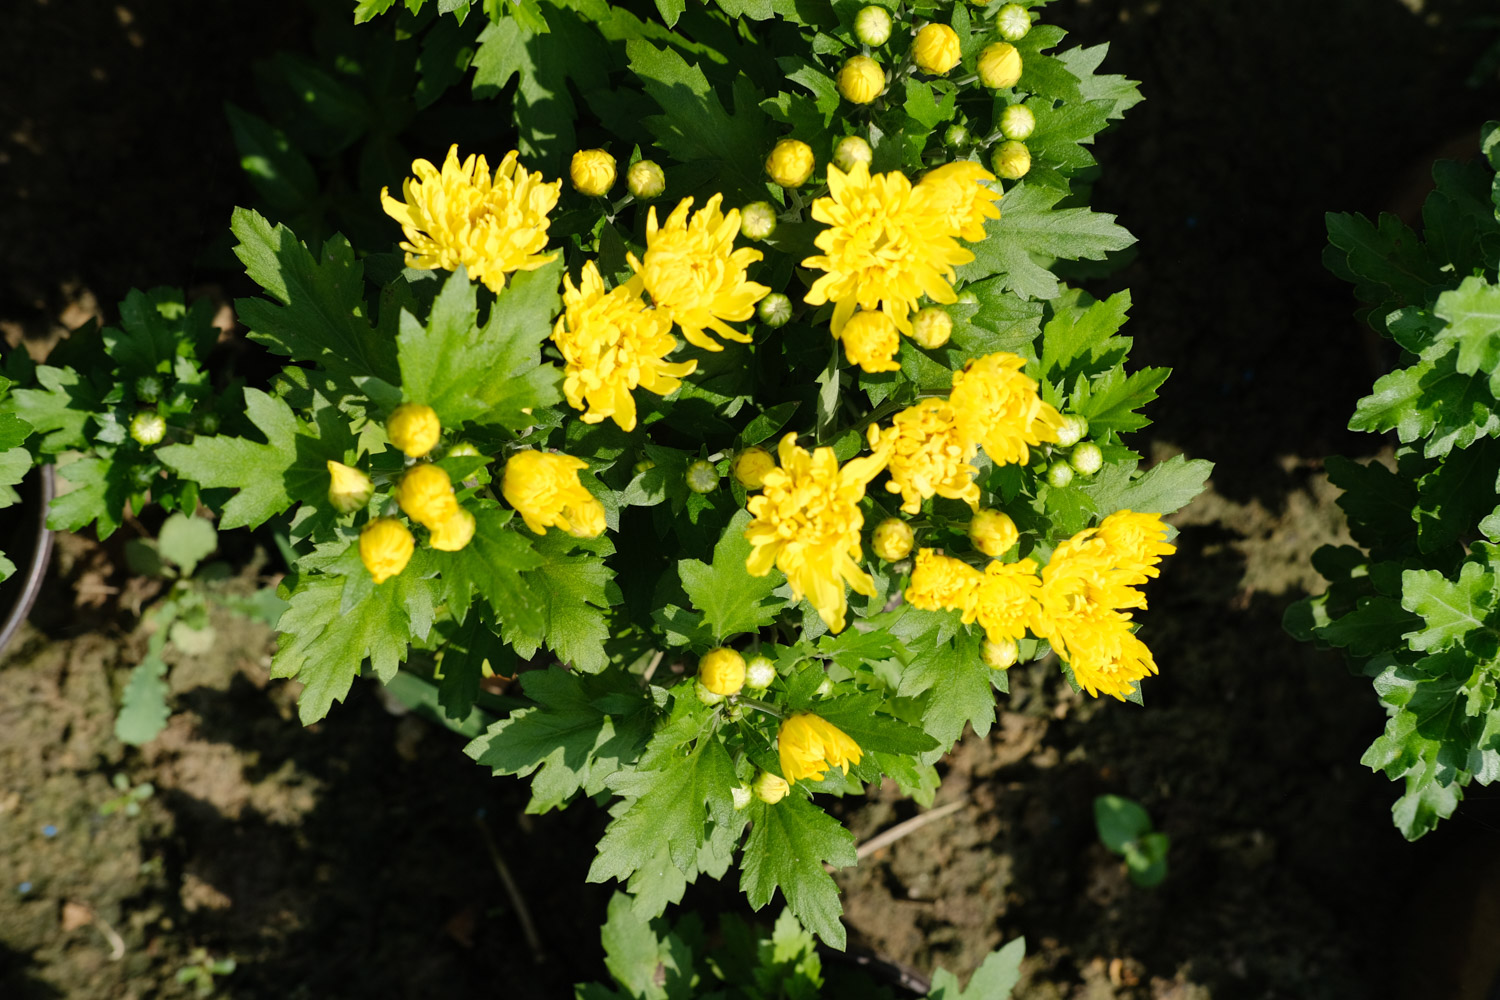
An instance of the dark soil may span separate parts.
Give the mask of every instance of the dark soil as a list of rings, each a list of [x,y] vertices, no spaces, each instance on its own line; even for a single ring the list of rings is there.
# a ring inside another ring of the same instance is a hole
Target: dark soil
[[[1162,667],[1143,708],[1079,699],[1046,673],[1019,669],[995,731],[967,739],[949,760],[939,800],[968,803],[841,876],[854,945],[919,969],[972,970],[988,949],[1022,933],[1029,939],[1025,998],[1480,1000],[1500,958],[1498,800],[1477,793],[1435,834],[1408,846],[1388,823],[1394,788],[1357,762],[1383,723],[1367,682],[1280,631],[1284,605],[1319,584],[1306,558],[1343,529],[1318,463],[1326,453],[1375,454],[1384,443],[1343,430],[1355,401],[1392,359],[1354,320],[1350,290],[1321,268],[1324,211],[1414,211],[1428,163],[1446,147],[1460,150],[1497,109],[1495,81],[1473,91],[1462,82],[1495,32],[1469,23],[1490,9],[1477,1],[1056,2],[1047,11],[1082,43],[1111,42],[1107,68],[1141,79],[1148,100],[1098,143],[1104,173],[1093,198],[1140,238],[1139,258],[1095,290],[1132,289],[1136,363],[1173,366],[1145,446],[1215,461],[1214,490],[1178,517],[1181,550],[1152,589],[1146,635]],[[189,996],[172,978],[197,947],[239,963],[219,988],[232,997],[567,996],[570,982],[602,975],[596,939],[609,890],[582,881],[603,813],[586,802],[549,817],[523,817],[524,783],[487,778],[445,733],[388,711],[375,689],[362,685],[323,725],[298,728],[289,685],[266,680],[270,634],[224,619],[218,653],[173,669],[179,713],[156,744],[130,752],[111,736],[113,696],[143,642],[109,588],[128,587],[108,551],[74,541],[29,634],[0,666],[0,997]],[[0,177],[11,200],[0,218],[0,323],[11,341],[108,310],[130,285],[237,283],[219,264],[230,206],[246,199],[220,107],[225,98],[253,107],[248,60],[301,39],[297,4],[20,2],[0,35]],[[1137,798],[1172,839],[1169,879],[1155,891],[1135,889],[1092,831],[1092,797],[1107,791]],[[546,954],[532,954],[475,817],[513,868],[538,921]],[[158,788],[139,817],[98,816],[116,772]],[[882,793],[845,816],[862,839],[917,811]]]

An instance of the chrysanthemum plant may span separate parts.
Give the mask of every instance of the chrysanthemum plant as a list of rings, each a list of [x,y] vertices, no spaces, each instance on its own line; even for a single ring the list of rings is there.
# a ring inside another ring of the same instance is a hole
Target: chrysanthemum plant
[[[33,431],[30,425],[5,409],[8,400],[11,384],[10,379],[0,376],[0,511],[19,503],[20,497],[14,487],[20,483],[32,466],[32,456],[23,444]],[[0,549],[0,582],[12,575],[16,569],[14,563]]]
[[[1330,457],[1325,465],[1358,546],[1324,546],[1312,562],[1329,581],[1327,592],[1295,603],[1286,614],[1287,629],[1299,638],[1342,649],[1351,669],[1370,677],[1390,720],[1361,761],[1405,786],[1393,809],[1395,825],[1413,840],[1453,813],[1471,781],[1486,785],[1500,777],[1500,450],[1500,184],[1500,122],[1483,127],[1481,158],[1473,163],[1439,162],[1434,169],[1436,187],[1424,204],[1422,238],[1390,214],[1373,223],[1358,215],[1329,214],[1326,264],[1353,285],[1371,326],[1402,349],[1401,367],[1376,381],[1371,395],[1360,400],[1349,425],[1352,430],[1397,434],[1393,463]]]
[[[199,485],[225,528],[279,524],[293,553],[274,675],[300,679],[302,721],[320,720],[365,670],[408,691],[423,684],[453,726],[478,732],[468,752],[498,774],[531,775],[535,813],[591,796],[613,813],[589,878],[624,882],[641,917],[657,915],[702,873],[719,879],[738,863],[740,886],[757,909],[781,891],[796,919],[828,943],[844,943],[837,890],[825,867],[855,863],[854,839],[823,804],[885,780],[929,803],[940,780],[935,765],[967,727],[987,734],[1011,665],[1050,656],[1075,687],[1132,701],[1156,666],[1131,617],[1172,536],[1161,520],[1201,490],[1209,465],[1176,457],[1144,471],[1122,435],[1142,428],[1166,369],[1126,370],[1128,292],[1097,302],[1061,281],[1067,261],[1101,261],[1133,242],[1124,228],[1086,206],[1093,136],[1140,99],[1130,80],[1097,73],[1104,46],[1053,53],[1064,32],[1037,20],[1037,4],[948,5],[766,4],[565,5],[547,3],[471,19],[475,95],[494,94],[514,76],[515,148],[492,163],[472,150],[438,148],[380,200],[397,253],[335,237],[314,248],[252,210],[235,212],[236,253],[267,296],[236,304],[251,338],[291,362],[268,392],[246,387],[236,425],[154,450],[170,477]],[[518,674],[517,695],[487,727],[483,681]]]

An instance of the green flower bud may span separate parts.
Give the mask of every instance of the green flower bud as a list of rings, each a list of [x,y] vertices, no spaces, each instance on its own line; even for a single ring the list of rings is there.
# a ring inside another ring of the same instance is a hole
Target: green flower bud
[[[944,143],[950,147],[962,147],[970,142],[970,132],[963,124],[955,123],[947,128],[944,134]]]
[[[982,656],[983,662],[992,669],[1003,670],[1007,669],[1016,663],[1019,653],[1017,645],[1012,639],[997,643],[986,639],[982,645]]]
[[[890,38],[892,27],[892,21],[889,13],[885,8],[873,5],[862,8],[855,18],[855,34],[862,44],[877,47],[886,43]]]
[[[774,329],[783,326],[790,320],[792,313],[792,303],[788,296],[780,293],[771,293],[761,300],[757,307],[757,315],[761,322]]]
[[[480,457],[481,454],[474,444],[467,442],[461,442],[452,446],[447,452],[447,457]]]
[[[1036,123],[1034,113],[1025,105],[1018,104],[1007,106],[1000,116],[1000,129],[1005,138],[1018,141],[1027,139],[1034,131]]]
[[[774,662],[768,657],[764,655],[758,655],[751,658],[746,665],[746,676],[745,685],[748,690],[757,691],[764,691],[776,678],[777,674]]]
[[[1063,422],[1057,433],[1057,446],[1064,448],[1069,448],[1081,441],[1088,433],[1088,422],[1084,417],[1074,414],[1064,415]]]
[[[834,147],[832,162],[843,172],[850,172],[857,163],[864,163],[868,167],[873,159],[873,152],[868,142],[859,136],[852,135],[841,138]]]
[[[1018,180],[1029,171],[1031,164],[1031,155],[1028,148],[1022,142],[1011,140],[1000,143],[991,154],[991,166],[996,175],[1007,180]]]
[[[1009,3],[1000,8],[996,16],[996,26],[1001,36],[1008,41],[1014,42],[1024,37],[1029,31],[1031,27],[1031,20],[1028,11],[1019,4]]]
[[[725,700],[725,696],[716,693],[710,690],[703,684],[701,680],[694,680],[694,687],[695,693],[700,702],[708,706],[716,706]]]
[[[1059,461],[1049,465],[1046,474],[1046,479],[1049,485],[1055,488],[1065,488],[1072,482],[1075,474],[1073,468],[1065,462]]]
[[[957,294],[956,301],[956,305],[969,306],[977,306],[979,303],[977,295],[972,289],[964,289]]]
[[[218,432],[220,425],[220,420],[219,415],[209,410],[198,417],[196,423],[196,433],[211,435]]]
[[[1069,458],[1069,463],[1077,473],[1086,477],[1094,475],[1101,469],[1104,462],[1104,456],[1098,445],[1091,442],[1083,442],[1074,448]]]
[[[163,440],[166,430],[166,423],[162,416],[154,410],[145,409],[137,412],[132,416],[129,427],[129,433],[132,439],[142,446],[151,447]]]
[[[661,196],[665,188],[665,177],[662,168],[654,161],[642,159],[630,166],[627,173],[627,186],[631,195],[642,201],[651,201]]]
[[[154,403],[158,401],[164,388],[161,378],[155,375],[144,375],[136,379],[134,385],[135,396],[138,401],[146,403]]]
[[[686,483],[691,491],[701,494],[706,494],[712,492],[718,487],[719,475],[714,465],[704,459],[698,459],[690,463],[686,471]]]
[[[777,223],[776,209],[767,201],[758,201],[745,206],[741,210],[741,234],[748,239],[756,241],[763,240],[771,236],[775,231]]]

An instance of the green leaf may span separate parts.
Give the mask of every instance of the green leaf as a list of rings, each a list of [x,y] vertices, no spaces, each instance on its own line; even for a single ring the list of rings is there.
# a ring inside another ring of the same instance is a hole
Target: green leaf
[[[1099,512],[1106,515],[1120,510],[1167,515],[1184,507],[1202,492],[1213,467],[1209,461],[1177,455],[1157,464],[1145,473],[1133,478],[1137,465],[1134,460],[1108,464],[1090,483],[1080,488],[1091,497]]]
[[[1123,853],[1127,844],[1150,832],[1153,825],[1145,809],[1133,801],[1116,795],[1101,795],[1094,799],[1094,813],[1096,825],[1101,842],[1110,850],[1116,853]]]
[[[20,447],[10,447],[0,451],[0,508],[11,506],[19,502],[19,495],[12,487],[20,483],[32,467],[32,456],[27,449]]]
[[[306,726],[326,716],[334,701],[343,701],[367,656],[381,679],[392,677],[405,657],[411,634],[425,635],[432,619],[431,583],[422,578],[417,556],[400,575],[368,590],[350,607],[345,607],[346,577],[322,575],[304,576],[289,599],[290,606],[277,625],[280,635],[270,674],[277,678],[295,677],[305,685],[298,699],[299,717]]]
[[[157,456],[164,465],[201,486],[233,488],[239,491],[222,507],[220,526],[225,529],[246,526],[254,528],[294,504],[294,482],[300,498],[315,503],[321,494],[326,504],[327,459],[343,460],[345,441],[322,442],[298,419],[286,403],[254,388],[244,389],[245,409],[250,420],[266,437],[268,444],[222,435],[198,437],[190,443],[171,445],[157,450]],[[347,435],[347,422],[337,421]]]
[[[605,780],[627,760],[636,758],[650,731],[651,701],[629,678],[589,678],[558,668],[522,672],[521,687],[537,707],[520,709],[495,724],[465,747],[466,754],[498,775],[529,775],[535,772],[527,813],[540,814],[562,806],[581,789],[594,793],[603,789]],[[612,695],[607,704],[616,711],[609,713],[599,706],[606,695]],[[629,712],[618,711],[624,705],[632,706]]]
[[[124,509],[133,489],[127,480],[128,468],[124,463],[117,463],[98,458],[86,457],[58,468],[59,475],[71,485],[69,489],[54,498],[48,510],[47,526],[53,530],[78,530],[93,523],[101,540],[110,536],[120,525]]]
[[[489,614],[472,611],[451,633],[443,648],[437,675],[437,703],[447,720],[463,721],[469,718],[479,694],[486,663],[494,674],[513,674],[516,660],[515,652],[503,642],[487,619]]]
[[[879,710],[883,699],[878,695],[869,693],[835,698],[820,702],[812,708],[818,716],[833,724],[857,742],[863,751],[908,755],[922,754],[937,748],[939,742],[920,729]]]
[[[1031,299],[1052,299],[1061,294],[1060,282],[1044,264],[1056,258],[1102,260],[1108,252],[1122,250],[1135,242],[1134,237],[1114,222],[1114,216],[1094,212],[1085,208],[1055,209],[1064,192],[1053,189],[1027,185],[1023,180],[1007,192],[1001,203],[1001,218],[988,220],[985,240],[971,246],[976,260],[958,269],[959,277],[967,283],[994,275],[1001,277],[1004,287]]]
[[[1404,635],[1421,622],[1418,617],[1402,609],[1398,601],[1384,596],[1367,596],[1358,599],[1355,610],[1315,629],[1313,635],[1335,647],[1345,647],[1351,655],[1367,657],[1404,644]]]
[[[278,213],[293,215],[305,209],[315,201],[319,192],[318,180],[311,163],[282,130],[276,128],[262,118],[246,111],[227,101],[224,108],[240,159],[240,165],[261,198]]]
[[[717,182],[731,204],[764,190],[763,163],[776,138],[760,105],[761,96],[743,73],[735,77],[733,115],[726,111],[700,67],[687,62],[680,53],[668,48],[660,49],[641,38],[626,42],[630,70],[639,77],[646,92],[666,113],[647,117],[643,123],[669,157],[685,165],[706,160],[718,173]]]
[[[755,631],[773,622],[778,611],[786,605],[784,600],[772,597],[772,593],[782,582],[782,575],[775,571],[763,577],[752,577],[745,568],[752,547],[745,537],[745,529],[751,519],[749,512],[741,509],[731,520],[715,546],[712,566],[691,558],[679,561],[678,570],[684,589],[718,639],[723,640],[740,633]]]
[[[161,623],[162,627],[151,638],[145,658],[133,669],[122,695],[121,708],[115,722],[115,735],[120,741],[136,746],[143,745],[156,737],[166,725],[170,712],[167,702],[169,688],[165,679],[167,665],[160,655],[165,642],[167,623]]]
[[[1359,215],[1328,213],[1326,221],[1331,248],[1324,260],[1337,275],[1355,283],[1355,298],[1372,305],[1371,320],[1377,329],[1382,329],[1381,320],[1398,306],[1423,303],[1431,286],[1443,284],[1443,276],[1431,260],[1416,235],[1393,215],[1381,214],[1377,226]]]
[[[925,694],[922,716],[922,729],[939,742],[939,751],[951,747],[961,736],[966,724],[971,725],[978,737],[986,736],[995,719],[995,701],[990,679],[991,670],[981,659],[979,639],[966,630],[960,630],[951,642],[939,643],[928,640],[918,643],[906,642],[907,648],[916,655],[902,672],[898,693],[902,698]]]
[[[961,990],[956,976],[939,967],[933,974],[928,1000],[1007,1000],[1020,978],[1022,961],[1025,955],[1025,938],[1017,938],[998,950],[991,952],[971,977],[967,988]]]
[[[578,542],[555,528],[533,544],[539,564],[520,573],[520,583],[530,602],[539,608],[539,627],[530,630],[508,624],[501,632],[523,658],[532,658],[543,641],[565,664],[586,673],[596,673],[608,666],[604,645],[610,634],[607,624],[607,609],[619,599],[612,572],[601,557],[612,552],[606,545],[597,556],[586,552],[572,553]]]
[[[1457,581],[1451,581],[1435,570],[1407,570],[1402,573],[1402,607],[1424,618],[1425,627],[1408,632],[1405,636],[1411,649],[1418,651],[1438,652],[1456,643],[1472,630],[1485,627],[1485,619],[1496,600],[1495,575],[1476,562],[1464,562]]]
[[[482,596],[502,622],[502,635],[511,643],[528,635],[545,636],[546,622],[542,598],[531,591],[521,576],[526,571],[535,569],[543,563],[529,539],[512,525],[513,514],[489,501],[468,508],[476,520],[475,534],[468,545],[456,552],[433,551],[431,559],[440,572],[443,599],[450,613],[461,623],[466,619],[475,594]]]
[[[540,363],[540,341],[546,337],[558,304],[557,288],[562,266],[560,259],[546,267],[516,276],[495,302],[488,324],[481,330],[477,326],[476,290],[462,267],[445,281],[425,326],[409,313],[402,311],[397,342],[404,400],[433,407],[445,427],[458,428],[462,423],[482,417],[516,431],[535,421],[523,410],[548,406],[559,399],[560,370]]]
[[[1114,337],[1126,321],[1132,298],[1126,290],[1082,309],[1062,309],[1043,327],[1043,346],[1040,361],[1040,372],[1052,382],[1065,381],[1065,375],[1077,359],[1092,360],[1098,358],[1111,348],[1121,346],[1121,340],[1128,346],[1129,340]]]
[[[1108,51],[1107,43],[1088,47],[1078,46],[1057,53],[1056,58],[1079,82],[1080,95],[1086,102],[1107,101],[1112,105],[1106,117],[1110,120],[1122,118],[1125,112],[1143,100],[1138,88],[1138,83],[1120,75],[1095,73]]]
[[[779,887],[794,917],[831,947],[843,949],[846,939],[837,887],[822,865],[851,866],[857,861],[853,834],[809,800],[794,792],[772,806],[758,801],[751,805],[752,828],[741,858],[741,888],[754,910],[770,902]]]
[[[1124,433],[1145,427],[1150,423],[1149,419],[1135,411],[1155,400],[1157,396],[1157,390],[1170,374],[1170,368],[1146,368],[1137,370],[1126,377],[1122,363],[1088,384],[1087,395],[1075,398],[1072,408],[1088,420],[1091,434],[1109,431]]]
[[[953,119],[956,109],[956,90],[945,88],[940,102],[934,97],[934,83],[909,77],[904,81],[905,97],[903,107],[907,114],[924,129],[930,131],[942,123]]]
[[[158,550],[161,556],[177,565],[183,578],[191,576],[201,561],[217,549],[217,532],[212,523],[204,519],[176,512],[168,517],[161,527],[158,538]]]
[[[636,770],[619,770],[608,780],[611,787],[625,798],[599,844],[598,853],[587,876],[590,882],[601,882],[611,878],[624,880],[655,857],[662,844],[666,844],[672,863],[684,872],[693,866],[705,833],[705,824],[710,812],[717,822],[729,822],[734,814],[730,790],[737,783],[730,757],[712,728],[710,712],[693,697],[676,697],[669,723],[658,728]]]
[[[680,989],[694,980],[692,955],[680,938],[670,933],[664,940],[653,930],[649,921],[638,914],[629,895],[616,892],[609,902],[607,920],[601,931],[601,941],[605,950],[605,963],[612,977],[632,1000],[669,1000],[683,995]]]
[[[300,361],[313,362],[332,374],[352,377],[373,376],[392,383],[397,380],[396,345],[370,325],[364,295],[363,266],[346,240],[337,235],[326,242],[318,259],[285,226],[271,224],[256,212],[238,207],[232,215],[231,229],[240,242],[234,249],[249,275],[280,305],[261,299],[242,299],[235,301],[239,317],[250,329],[250,338],[267,346],[273,352]]]
[[[1447,326],[1438,333],[1434,344],[1456,347],[1457,353],[1455,364],[1457,372],[1468,375],[1481,374],[1487,375],[1492,396],[1500,396],[1500,287],[1477,276],[1469,276],[1455,289],[1443,292],[1438,298],[1434,311],[1437,316],[1447,321]]]
[[[35,368],[35,377],[41,389],[15,388],[10,391],[16,416],[30,425],[41,438],[38,451],[45,454],[54,454],[71,449],[82,449],[88,444],[83,429],[94,411],[103,407],[101,393],[71,368],[61,368],[43,365]]]
[[[1358,544],[1373,552],[1404,545],[1404,549],[1415,550],[1415,525],[1412,512],[1418,501],[1415,475],[1398,475],[1376,460],[1361,464],[1339,456],[1331,456],[1324,463],[1330,482],[1344,491],[1338,501],[1348,520],[1351,535]]]

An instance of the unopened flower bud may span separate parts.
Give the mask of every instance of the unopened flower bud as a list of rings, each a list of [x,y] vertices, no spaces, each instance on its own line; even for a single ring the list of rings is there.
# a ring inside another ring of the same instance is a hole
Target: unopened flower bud
[[[994,642],[987,639],[982,644],[981,654],[983,661],[990,669],[1005,670],[1016,664],[1019,654],[1018,646],[1014,640],[1007,640],[1000,642]]]
[[[450,512],[440,523],[430,529],[429,542],[433,548],[442,551],[454,552],[462,550],[473,538],[476,528],[476,520],[473,514],[460,507]]]
[[[856,16],[854,27],[856,37],[865,45],[876,47],[883,45],[889,40],[892,28],[892,21],[889,13],[885,8],[873,5],[864,7]]]
[[[1018,141],[1027,139],[1034,131],[1036,123],[1034,114],[1027,105],[1018,104],[1007,106],[1000,116],[1000,129],[1005,138]]]
[[[970,140],[970,131],[965,125],[958,123],[953,123],[944,132],[944,143],[950,147],[957,148],[966,145]]]
[[[459,442],[447,450],[447,457],[480,457],[481,453],[476,446],[468,442]]]
[[[387,433],[392,444],[410,458],[421,458],[435,447],[441,436],[441,426],[438,416],[430,406],[408,403],[397,407],[389,416],[386,423]]]
[[[741,485],[748,489],[759,489],[763,487],[766,475],[777,467],[776,461],[769,451],[759,446],[750,446],[736,455],[731,464],[731,470],[734,477]]]
[[[792,303],[788,296],[781,293],[771,293],[761,300],[757,307],[757,316],[762,323],[774,329],[782,326],[790,320],[792,313]]]
[[[900,345],[900,335],[894,321],[882,310],[858,310],[850,318],[839,335],[849,361],[869,373],[900,370],[900,364],[894,360]]]
[[[1062,426],[1058,429],[1056,444],[1063,448],[1069,448],[1081,441],[1088,434],[1088,423],[1085,417],[1075,414],[1068,414],[1063,417]]]
[[[1018,49],[1006,42],[996,42],[987,46],[981,51],[978,61],[978,74],[982,84],[992,89],[1005,89],[1014,87],[1021,77],[1022,69],[1022,59]]]
[[[145,403],[154,403],[158,401],[164,388],[161,378],[155,375],[143,375],[136,379],[134,385],[135,396],[138,401]]]
[[[138,411],[132,416],[129,426],[129,433],[132,439],[142,446],[150,447],[162,442],[166,432],[166,423],[163,417],[154,410],[147,409]]]
[[[742,783],[733,787],[731,793],[733,806],[736,811],[741,811],[749,806],[753,799],[753,793],[751,787],[747,784]]]
[[[812,176],[816,163],[812,148],[798,139],[782,139],[776,145],[766,160],[765,167],[768,174],[775,183],[785,188],[795,188],[801,186]]]
[[[330,483],[327,494],[330,504],[341,513],[347,514],[361,509],[367,505],[373,493],[373,485],[369,476],[360,470],[329,459],[327,465],[330,477]]]
[[[718,647],[705,654],[699,661],[699,681],[710,691],[716,694],[727,696],[738,694],[745,684],[747,667],[744,659],[740,653],[733,649],[725,647]]]
[[[914,531],[907,522],[898,518],[888,518],[881,521],[876,527],[872,537],[872,549],[879,558],[887,562],[896,562],[907,557],[914,545]]]
[[[886,87],[886,74],[878,62],[866,55],[854,55],[845,62],[839,71],[836,82],[838,93],[853,104],[868,104],[876,100]]]
[[[741,234],[748,239],[756,241],[766,239],[775,232],[777,221],[776,209],[769,202],[760,201],[747,204],[741,211]]]
[[[758,655],[751,658],[746,665],[746,688],[752,691],[763,691],[775,681],[777,674],[774,662],[768,657],[764,655]]]
[[[633,470],[635,474],[640,474],[656,467],[656,463],[651,458],[643,458],[634,463]]]
[[[615,158],[604,149],[589,149],[576,151],[570,162],[570,178],[575,189],[588,197],[600,197],[607,194],[616,180],[617,168]]]
[[[1094,475],[1101,469],[1104,462],[1104,456],[1098,445],[1092,442],[1083,442],[1074,448],[1069,458],[1069,463],[1077,473],[1086,477]]]
[[[757,776],[752,784],[752,788],[757,798],[768,804],[774,805],[786,796],[790,786],[786,780],[772,773],[762,771]]]
[[[992,558],[997,558],[1016,544],[1019,538],[1019,533],[1012,519],[1002,511],[985,508],[976,512],[970,522],[967,532],[969,538],[977,550]]]
[[[363,564],[371,574],[377,586],[403,571],[414,552],[415,543],[410,531],[401,523],[393,519],[379,518],[368,523],[361,532],[359,542],[359,553]]]
[[[440,466],[429,463],[421,463],[410,468],[403,476],[395,492],[395,497],[404,513],[433,532],[459,509],[449,475]]]
[[[1031,165],[1031,155],[1028,148],[1022,142],[1010,140],[1000,143],[994,150],[991,156],[991,166],[996,175],[1007,180],[1017,180],[1026,175]]]
[[[1001,37],[1012,42],[1020,40],[1028,33],[1031,27],[1031,19],[1028,11],[1018,3],[1008,3],[1001,7],[997,13],[995,23]]]
[[[1063,488],[1068,486],[1074,478],[1075,474],[1073,468],[1065,462],[1059,461],[1051,464],[1048,468],[1046,474],[1046,479],[1049,485],[1055,488]]]
[[[686,471],[685,481],[691,491],[701,494],[706,494],[712,492],[718,487],[719,475],[714,464],[702,459],[697,459],[689,464]]]
[[[912,339],[920,346],[929,350],[940,348],[950,339],[953,327],[952,318],[946,310],[940,307],[932,306],[919,310],[913,318],[913,326]]]
[[[913,60],[918,67],[929,73],[940,76],[945,75],[959,63],[961,58],[960,40],[955,30],[948,25],[932,22],[920,29],[913,41],[911,52]]]
[[[665,178],[663,169],[654,161],[642,159],[631,165],[627,172],[627,186],[630,194],[640,201],[651,201],[661,196],[665,189]]]
[[[720,704],[725,700],[725,696],[719,694],[712,691],[704,684],[700,678],[694,681],[693,687],[698,700],[705,705],[710,706],[715,706]]]
[[[833,162],[841,171],[847,172],[852,171],[855,165],[862,162],[868,167],[873,161],[873,151],[868,142],[860,136],[850,135],[842,138],[834,145]]]

